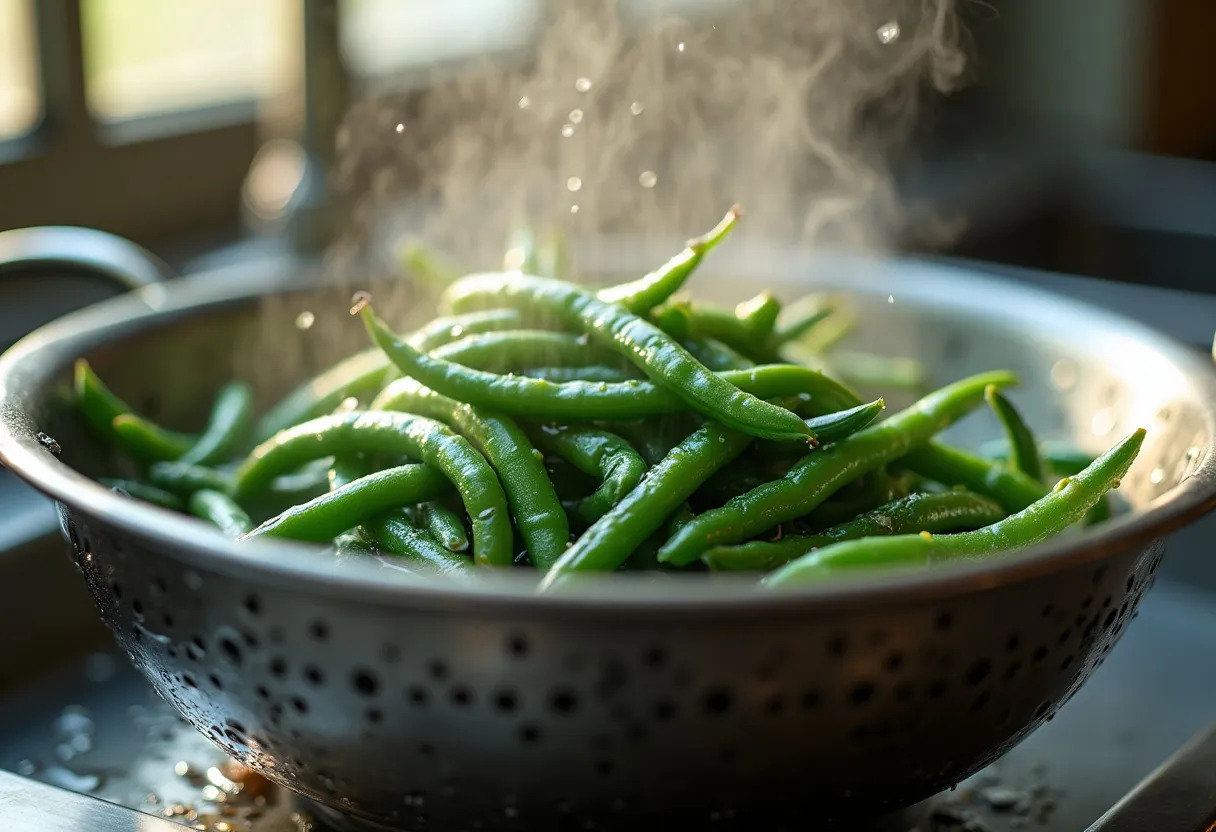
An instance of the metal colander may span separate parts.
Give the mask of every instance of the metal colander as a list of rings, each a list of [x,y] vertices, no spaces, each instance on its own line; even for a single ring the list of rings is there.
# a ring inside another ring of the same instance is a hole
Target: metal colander
[[[334,827],[356,829],[607,828],[657,822],[738,824],[879,813],[922,799],[977,770],[1052,716],[1100,663],[1129,623],[1162,557],[1166,533],[1210,509],[1216,496],[1216,379],[1200,357],[1131,322],[1031,290],[938,266],[888,261],[826,260],[752,248],[743,259],[714,257],[716,274],[745,275],[792,295],[814,278],[848,288],[858,308],[857,344],[925,360],[938,384],[983,369],[1008,366],[1025,379],[1015,398],[1041,432],[1097,451],[1138,425],[1150,429],[1143,452],[1119,493],[1136,511],[1110,524],[1004,559],[884,576],[769,597],[731,576],[616,576],[571,596],[537,597],[524,572],[470,587],[424,585],[376,560],[336,563],[305,547],[282,543],[238,547],[201,523],[123,498],[89,479],[115,464],[78,424],[68,396],[71,360],[85,354],[121,395],[170,424],[198,424],[207,397],[229,377],[256,378],[248,345],[303,337],[289,323],[305,308],[317,314],[316,332],[351,330],[342,293],[295,289],[239,271],[203,275],[93,307],[39,331],[0,359],[0,459],[58,501],[66,537],[106,621],[138,667],[183,716],[233,756],[315,802]],[[961,443],[995,435],[995,425],[976,415],[952,435]],[[708,271],[697,277],[697,292],[734,298],[728,282]],[[65,449],[58,461],[38,442],[36,431],[51,433]],[[300,376],[294,373],[261,385],[268,401]]]

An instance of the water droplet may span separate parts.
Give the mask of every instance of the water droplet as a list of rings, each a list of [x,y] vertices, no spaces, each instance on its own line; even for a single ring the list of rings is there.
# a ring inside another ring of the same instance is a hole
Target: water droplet
[[[645,110],[645,106],[642,102],[638,101],[633,101],[630,106],[630,111],[634,116],[638,116]]]
[[[876,33],[879,40],[882,44],[888,44],[899,38],[901,31],[898,22],[891,21],[877,28]]]
[[[457,339],[461,337],[464,331],[464,327],[461,325],[453,325],[449,331],[450,335],[453,339]]]
[[[569,113],[568,118],[571,123],[578,124],[583,120],[584,115],[583,110],[576,108]]]
[[[588,92],[592,86],[592,82],[589,78],[581,77],[576,80],[575,86],[576,91],[583,93]]]
[[[893,295],[889,295],[887,299],[888,304],[892,304],[895,302],[894,299]]]
[[[1150,480],[1153,484],[1159,484],[1163,481],[1165,473],[1161,467],[1156,467],[1151,471]]]
[[[573,136],[575,129],[572,124],[566,123],[561,129],[561,134],[563,138],[569,138]]]
[[[576,204],[571,206],[570,211],[571,214],[577,214],[579,211],[579,205]]]
[[[1062,391],[1066,391],[1071,389],[1076,385],[1077,379],[1077,367],[1075,363],[1070,360],[1060,360],[1053,363],[1050,373],[1050,377],[1053,384],[1056,388]]]
[[[488,520],[494,517],[496,512],[493,508],[486,508],[477,514],[477,519],[484,521]]]
[[[583,184],[581,178],[577,177],[571,177],[566,181],[567,189],[571,192],[576,192],[580,190]]]
[[[677,50],[680,52],[684,52],[687,45],[683,42],[679,42],[677,45]]]
[[[531,104],[531,99],[527,96],[523,96],[518,100],[518,105],[519,109],[524,109],[528,108]]]
[[[398,123],[395,128],[396,133],[400,134],[404,133],[405,129],[405,125],[402,123]]]
[[[315,322],[315,315],[310,311],[304,311],[299,314],[295,320],[295,326],[301,330],[307,330],[311,328]]]
[[[17,763],[16,772],[22,776],[33,776],[37,771],[37,765],[32,760],[24,759]]]
[[[641,173],[639,177],[639,184],[644,188],[650,189],[655,187],[657,183],[657,175],[654,171],[648,170]]]

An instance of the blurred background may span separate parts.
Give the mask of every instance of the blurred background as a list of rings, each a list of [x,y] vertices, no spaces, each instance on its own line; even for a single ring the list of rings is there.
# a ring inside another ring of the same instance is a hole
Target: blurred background
[[[279,232],[294,214],[293,246],[317,249],[325,236],[307,217],[332,162],[333,132],[348,101],[424,86],[439,67],[456,66],[493,52],[526,55],[543,25],[545,0],[258,0],[0,0],[0,229],[51,223],[93,226],[130,236],[179,264],[257,233]],[[1211,292],[1216,241],[1216,90],[1208,40],[1216,25],[1216,4],[1189,0],[961,0],[958,8],[973,38],[967,84],[923,118],[909,162],[899,169],[902,192],[965,218],[965,229],[943,252],[992,262]],[[625,19],[672,13],[709,18],[745,0],[620,0]],[[911,235],[898,247],[920,250],[927,244]]]

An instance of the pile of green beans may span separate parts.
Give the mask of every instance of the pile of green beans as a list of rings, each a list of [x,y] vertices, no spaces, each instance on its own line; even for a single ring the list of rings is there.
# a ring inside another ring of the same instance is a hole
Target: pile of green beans
[[[445,286],[446,315],[412,333],[400,334],[365,301],[357,305],[372,346],[309,380],[257,418],[251,388],[235,381],[217,392],[206,423],[195,433],[167,429],[134,412],[81,359],[74,379],[80,415],[125,461],[127,475],[102,484],[163,509],[195,515],[240,542],[278,537],[327,545],[337,557],[380,557],[417,574],[467,580],[490,567],[536,569],[541,592],[588,573],[629,570],[751,572],[764,588],[803,585],[870,568],[922,567],[934,561],[999,553],[1040,542],[1074,524],[1100,522],[1111,514],[1107,495],[1132,464],[1145,434],[1138,430],[1096,460],[1058,442],[1039,441],[1006,393],[1018,379],[1000,370],[953,381],[888,416],[882,398],[866,401],[831,373],[830,347],[849,324],[833,324],[837,309],[819,299],[787,307],[766,291],[731,310],[678,295],[700,262],[736,225],[740,214],[733,208],[720,223],[652,273],[633,281],[595,291],[560,278],[564,254],[534,252],[530,233],[516,235],[509,259],[545,276],[517,270],[456,278],[440,259],[412,249],[409,261]],[[996,415],[1005,437],[976,454],[943,443],[938,433],[982,406]],[[922,387],[920,370],[899,358],[887,374],[868,357],[867,386]],[[813,350],[820,371],[791,360]]]

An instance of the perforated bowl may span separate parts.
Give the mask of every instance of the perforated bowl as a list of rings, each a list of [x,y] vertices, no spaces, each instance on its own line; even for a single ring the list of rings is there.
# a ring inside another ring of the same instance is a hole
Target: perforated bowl
[[[1096,452],[1139,425],[1149,429],[1144,451],[1119,491],[1134,511],[1106,525],[1010,557],[828,585],[773,597],[731,578],[614,576],[574,596],[536,597],[525,572],[473,586],[422,585],[374,560],[336,564],[308,547],[284,544],[238,547],[201,523],[111,493],[89,479],[115,464],[79,425],[68,396],[71,362],[85,354],[120,394],[165,423],[197,426],[210,393],[232,376],[255,380],[268,402],[314,366],[334,360],[326,332],[353,349],[362,337],[346,315],[346,293],[285,290],[273,281],[204,275],[91,308],[31,335],[0,359],[0,459],[59,503],[65,535],[106,621],[138,667],[183,716],[233,756],[314,801],[336,826],[372,829],[603,828],[662,818],[688,823],[879,812],[919,800],[979,769],[1051,716],[1096,668],[1127,626],[1162,557],[1165,534],[1213,506],[1216,382],[1202,358],[1129,321],[1028,289],[937,266],[894,261],[826,260],[752,248],[733,260],[726,252],[695,280],[697,293],[731,301],[745,295],[739,276],[793,296],[812,280],[847,288],[859,310],[856,344],[924,360],[938,384],[984,369],[1010,367],[1025,379],[1014,398],[1045,437],[1069,438]],[[952,436],[963,443],[995,435],[996,426],[976,415]],[[267,344],[277,341],[303,345],[267,373]],[[57,460],[36,440],[38,430],[54,436],[65,450]],[[317,319],[306,333],[289,324],[304,309]]]

